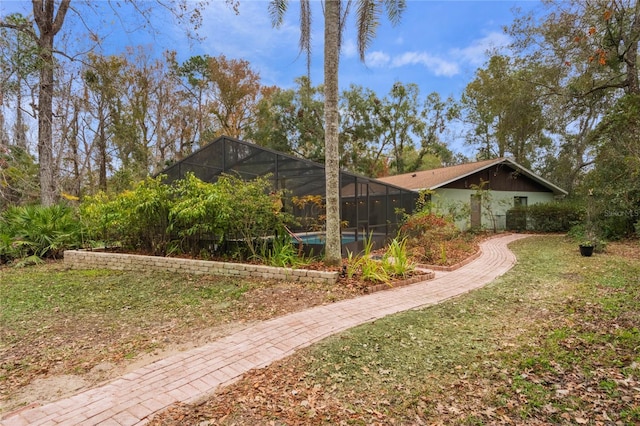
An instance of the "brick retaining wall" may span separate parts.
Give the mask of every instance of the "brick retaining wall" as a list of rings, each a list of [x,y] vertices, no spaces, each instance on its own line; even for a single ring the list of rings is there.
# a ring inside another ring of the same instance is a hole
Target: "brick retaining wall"
[[[145,272],[150,271],[164,271],[197,274],[203,274],[260,278],[333,284],[338,281],[339,272],[332,272],[275,267],[260,265],[187,259],[138,255],[81,250],[66,250],[64,254],[64,264],[73,269],[105,269],[135,271]]]

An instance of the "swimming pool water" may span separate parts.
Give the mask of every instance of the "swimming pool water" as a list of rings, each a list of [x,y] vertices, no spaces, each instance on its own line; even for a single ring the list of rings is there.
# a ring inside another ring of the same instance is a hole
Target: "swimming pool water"
[[[302,240],[303,244],[325,244],[325,235],[321,234],[307,234],[303,235],[297,235],[298,239]],[[341,240],[341,244],[345,244],[350,243],[356,241],[355,235],[342,235]],[[293,242],[295,244],[299,242],[294,237]]]

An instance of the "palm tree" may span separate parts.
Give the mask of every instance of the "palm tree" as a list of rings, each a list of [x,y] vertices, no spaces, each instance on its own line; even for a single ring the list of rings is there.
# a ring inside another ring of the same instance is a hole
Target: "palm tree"
[[[382,11],[386,11],[387,17],[394,25],[398,23],[406,5],[406,0],[324,0],[324,77],[325,99],[325,161],[326,195],[326,229],[325,264],[336,265],[341,262],[340,216],[339,158],[339,122],[338,99],[339,90],[338,81],[340,44],[345,21],[351,7],[355,2],[357,10],[358,49],[361,61],[364,61],[366,51],[375,36]],[[311,48],[310,30],[311,26],[311,13],[310,0],[300,0],[300,19],[301,25],[300,47],[307,55],[307,66],[309,67]],[[290,0],[272,0],[268,6],[274,27],[279,27],[282,23]]]

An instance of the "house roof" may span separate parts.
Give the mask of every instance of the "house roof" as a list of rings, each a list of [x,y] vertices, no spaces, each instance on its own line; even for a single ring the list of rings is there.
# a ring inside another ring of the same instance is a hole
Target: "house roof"
[[[417,191],[427,189],[433,190],[478,172],[499,164],[506,164],[526,176],[551,190],[554,194],[561,195],[567,195],[566,191],[543,178],[512,160],[508,158],[498,158],[494,159],[429,170],[421,171],[386,177],[378,178],[380,181],[400,187]]]

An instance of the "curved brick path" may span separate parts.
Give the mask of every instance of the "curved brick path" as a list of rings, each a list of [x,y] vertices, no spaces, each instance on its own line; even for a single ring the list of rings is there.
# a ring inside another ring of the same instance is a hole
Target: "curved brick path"
[[[327,337],[358,325],[395,313],[434,304],[483,286],[509,270],[516,262],[515,256],[508,250],[507,244],[527,236],[520,234],[510,234],[487,240],[481,244],[482,253],[477,259],[465,266],[452,272],[439,272],[432,280],[309,309],[263,322],[198,348],[180,353],[138,369],[107,384],[55,402],[5,415],[1,425],[143,425],[155,413],[178,401],[193,402],[215,391],[218,387],[231,383],[250,369],[263,367]]]

